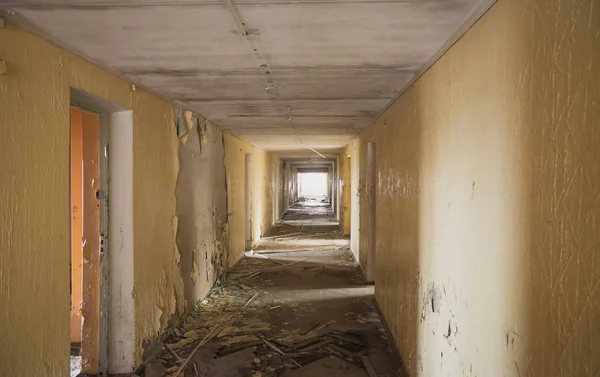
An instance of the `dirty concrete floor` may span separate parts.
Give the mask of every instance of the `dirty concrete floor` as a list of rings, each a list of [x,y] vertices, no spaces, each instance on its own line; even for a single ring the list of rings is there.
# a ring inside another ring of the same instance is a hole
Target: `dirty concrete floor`
[[[286,221],[271,228],[260,246],[244,258],[184,320],[182,326],[174,329],[160,358],[161,365],[155,361],[147,366],[146,377],[175,376],[183,363],[176,358],[186,359],[207,335],[209,340],[197,350],[179,376],[235,377],[240,376],[266,377],[271,376],[297,377],[308,376],[370,376],[366,366],[372,367],[378,377],[404,376],[399,358],[392,349],[390,336],[385,330],[375,306],[372,285],[367,285],[349,250],[348,240],[343,237],[337,225],[317,226],[307,221],[301,225],[292,225]]]
[[[81,371],[81,360],[82,362],[81,356],[77,356],[71,355],[70,360],[70,377],[77,377],[80,375]]]
[[[336,219],[330,203],[327,197],[323,196],[317,196],[315,197],[301,197],[289,208],[287,210],[282,217],[283,221],[289,224],[296,224],[309,223],[317,224],[335,223]]]

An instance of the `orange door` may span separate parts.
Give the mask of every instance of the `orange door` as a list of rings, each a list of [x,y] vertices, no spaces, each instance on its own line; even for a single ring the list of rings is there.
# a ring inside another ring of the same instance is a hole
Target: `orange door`
[[[72,128],[80,130],[81,157],[79,162],[72,161],[72,168],[73,233],[72,237],[73,271],[73,286],[80,284],[74,280],[80,276],[81,282],[80,300],[81,304],[81,316],[79,322],[72,314],[72,328],[81,323],[82,370],[85,374],[98,375],[100,296],[100,214],[99,201],[96,197],[96,192],[100,187],[99,116],[76,108],[71,109]],[[74,208],[80,203],[82,210],[77,213]],[[72,131],[72,138],[79,138],[76,131]],[[75,151],[71,156],[73,161],[77,157]],[[75,307],[79,305],[75,297],[73,301]],[[78,166],[83,167],[77,176]],[[80,265],[79,272],[75,269]],[[78,145],[75,141],[72,145]]]
[[[72,343],[81,343],[82,337],[82,315],[81,311],[82,293],[82,242],[83,186],[82,130],[82,113],[79,109],[71,108],[71,238],[71,310],[70,331]]]

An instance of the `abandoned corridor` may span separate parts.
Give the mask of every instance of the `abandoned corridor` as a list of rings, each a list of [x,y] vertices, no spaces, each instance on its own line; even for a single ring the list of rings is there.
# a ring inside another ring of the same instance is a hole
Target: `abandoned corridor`
[[[199,341],[215,327],[212,338],[196,351],[183,371],[187,375],[230,377],[247,376],[338,376],[369,377],[365,364],[381,377],[404,376],[402,368],[374,302],[373,285],[367,284],[349,249],[349,240],[342,233],[325,198],[316,198],[321,209],[317,214],[313,204],[301,197],[265,235],[263,241],[222,278],[203,300],[187,315],[166,341],[175,353],[166,350],[146,363],[146,377],[158,377],[179,370],[178,355],[189,355]]]
[[[0,0],[0,377],[133,376],[274,376],[541,377],[599,377],[600,373],[600,9],[597,0]]]

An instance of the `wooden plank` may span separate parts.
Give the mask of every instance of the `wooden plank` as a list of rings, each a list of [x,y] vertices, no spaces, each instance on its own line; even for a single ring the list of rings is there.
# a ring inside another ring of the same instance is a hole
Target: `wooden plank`
[[[374,369],[367,356],[362,356],[361,359],[369,375],[369,377],[377,377],[377,375]]]

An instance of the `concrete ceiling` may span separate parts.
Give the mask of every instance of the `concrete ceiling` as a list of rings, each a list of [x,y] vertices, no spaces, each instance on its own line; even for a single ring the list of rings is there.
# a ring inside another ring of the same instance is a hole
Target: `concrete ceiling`
[[[325,153],[344,147],[363,129],[369,126],[376,116],[468,27],[494,1],[486,0],[164,0],[26,0],[0,1],[1,5],[16,12],[51,40],[169,99],[196,111],[236,135],[263,149],[281,153],[306,150],[310,147]]]

